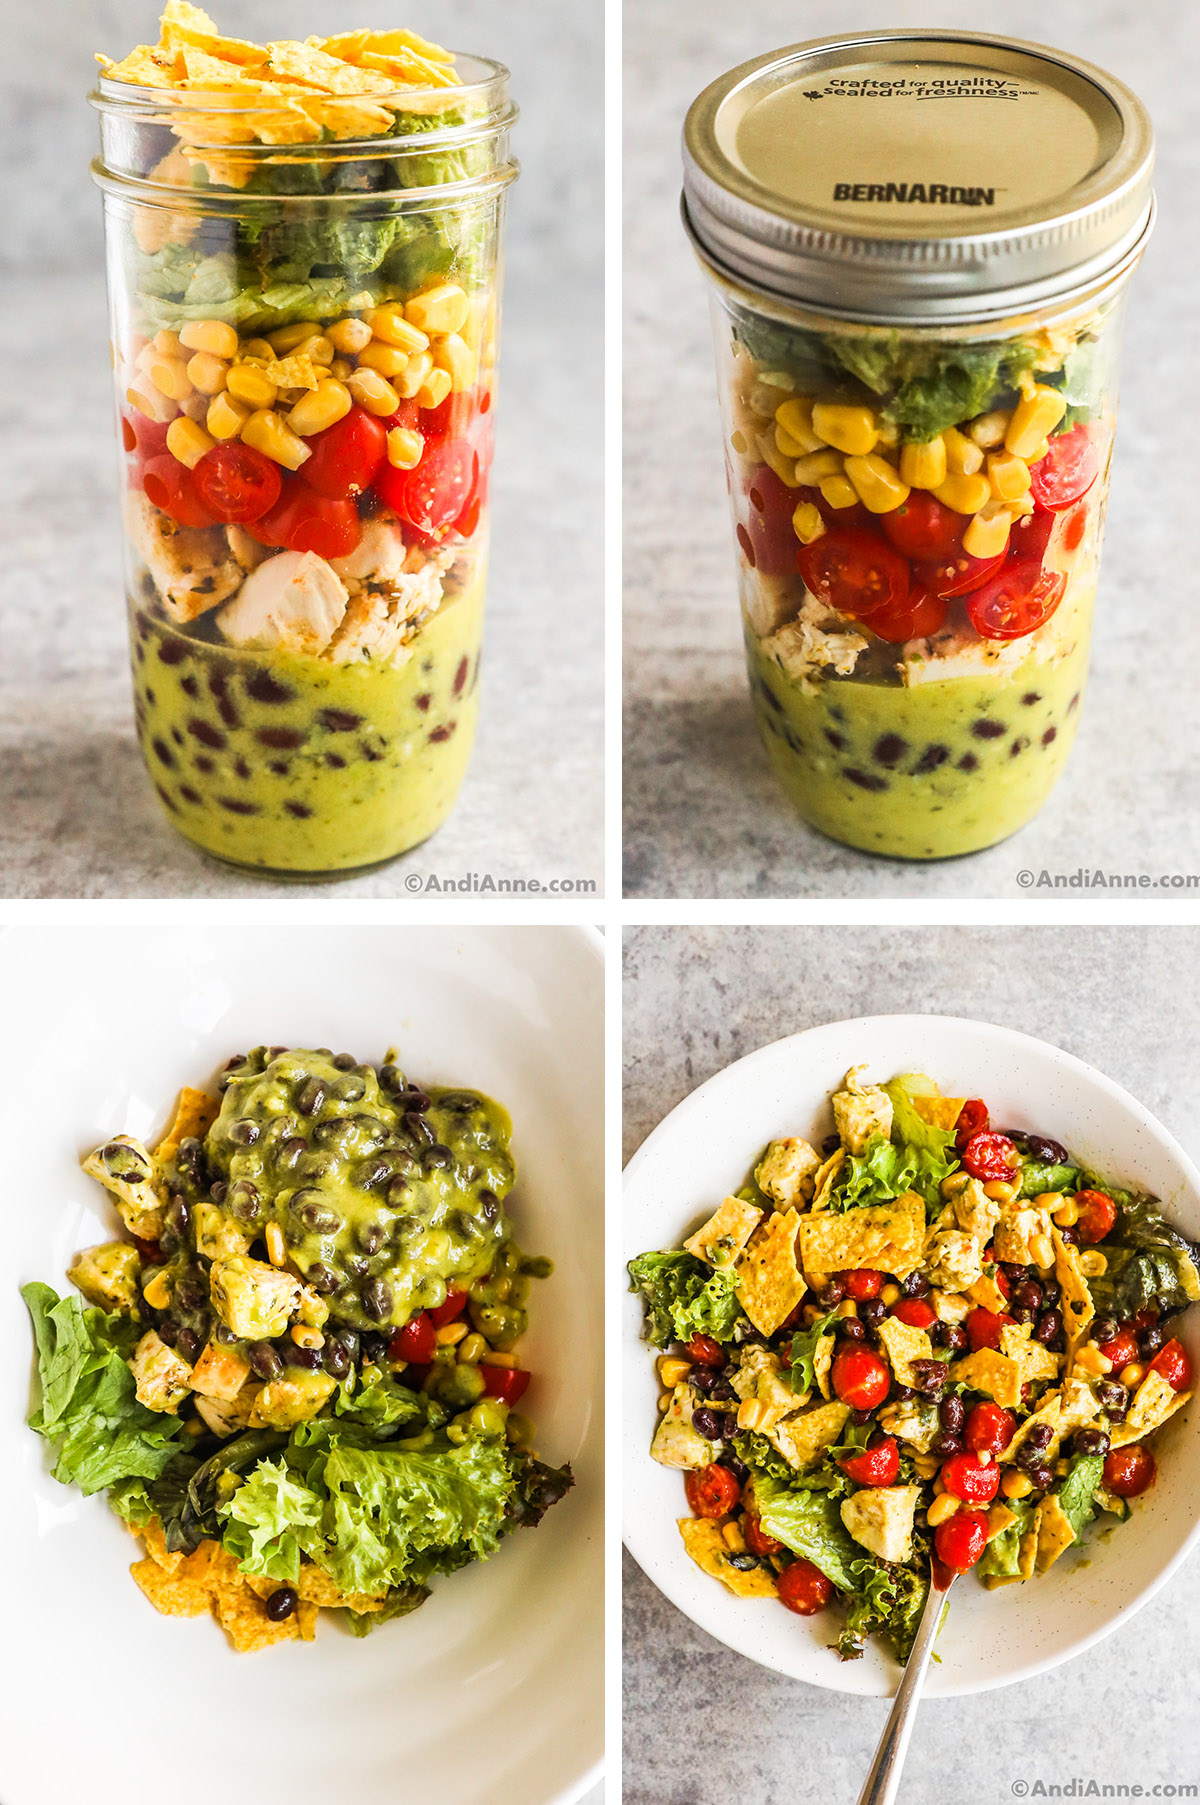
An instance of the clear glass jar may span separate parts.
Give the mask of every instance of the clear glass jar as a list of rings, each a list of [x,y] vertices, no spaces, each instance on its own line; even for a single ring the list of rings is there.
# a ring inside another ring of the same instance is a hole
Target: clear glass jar
[[[381,864],[428,838],[451,811],[469,759],[477,708],[494,414],[504,194],[513,177],[507,71],[496,64],[459,57],[460,86],[341,100],[317,94],[287,105],[149,90],[103,79],[93,99],[101,114],[102,151],[93,173],[103,189],[136,718],[147,771],[174,826],[209,853],[238,865],[301,877]]]

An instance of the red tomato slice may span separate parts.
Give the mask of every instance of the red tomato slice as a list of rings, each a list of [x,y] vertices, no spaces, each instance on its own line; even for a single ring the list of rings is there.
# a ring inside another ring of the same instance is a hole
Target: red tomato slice
[[[386,448],[386,429],[383,421],[355,405],[339,422],[308,439],[312,454],[302,467],[302,479],[313,490],[332,499],[345,499],[363,492],[369,487],[384,459]]]
[[[988,1519],[982,1512],[973,1511],[965,1512],[960,1511],[936,1528],[934,1541],[936,1552],[942,1563],[954,1573],[965,1572],[980,1559],[988,1540]]]
[[[875,615],[900,613],[909,597],[909,570],[907,562],[885,542],[857,529],[833,527],[810,545],[799,548],[798,567],[806,586],[817,599],[835,609],[874,626]]]
[[[836,507],[829,501],[818,487],[804,486],[795,491],[790,491],[793,508],[800,501],[808,502],[817,508],[826,525],[844,528],[853,528],[869,531],[878,536],[876,518],[857,500],[848,506]]]
[[[797,492],[789,489],[768,466],[762,465],[754,472],[746,486],[749,511],[746,521],[738,523],[736,531],[738,542],[750,566],[766,575],[780,576],[796,574],[800,546],[792,526],[792,516],[798,500]]]
[[[428,1313],[436,1329],[447,1325],[458,1318],[466,1307],[468,1296],[466,1291],[451,1287],[447,1291],[446,1296],[442,1304],[432,1309]]]
[[[685,1492],[689,1506],[695,1516],[704,1519],[714,1519],[731,1513],[739,1501],[742,1489],[731,1469],[715,1462],[704,1468],[690,1470],[685,1477]]]
[[[327,560],[348,556],[357,548],[362,536],[362,525],[354,500],[334,499],[315,493],[301,485],[292,495],[281,518],[286,547],[297,552],[311,552]]]
[[[776,1589],[781,1602],[796,1614],[808,1616],[817,1614],[826,1608],[833,1596],[834,1589],[831,1581],[809,1560],[802,1558],[791,1563],[776,1576]]]
[[[418,465],[411,471],[399,470],[389,464],[380,468],[375,484],[377,493],[401,518],[423,533],[430,534],[450,527],[466,507],[476,478],[477,456],[467,440],[457,439],[428,445]]]
[[[437,407],[420,410],[419,429],[427,439],[447,440],[465,435],[476,411],[476,393],[472,391],[451,392]]]
[[[1048,453],[1031,468],[1031,490],[1035,501],[1043,508],[1056,512],[1069,508],[1088,492],[1097,480],[1101,465],[1101,451],[1095,434],[1087,425],[1081,424],[1051,439]]]
[[[515,1405],[525,1393],[531,1378],[530,1372],[516,1368],[497,1367],[481,1363],[479,1370],[484,1381],[487,1395],[510,1405]]]
[[[1053,532],[1055,523],[1055,514],[1043,508],[1035,508],[1034,512],[1015,521],[1011,530],[1009,548],[1013,561],[1028,561],[1041,563]]]
[[[977,589],[998,573],[1004,565],[1006,553],[1002,552],[990,558],[976,559],[960,549],[949,557],[939,562],[923,562],[914,567],[914,580],[932,593],[944,599],[969,593]]]
[[[224,522],[248,522],[259,518],[278,502],[282,487],[282,476],[279,465],[259,451],[235,439],[216,445],[199,460],[193,472],[196,488],[202,502],[217,520]]]
[[[390,1359],[409,1363],[426,1364],[432,1363],[436,1352],[436,1338],[434,1326],[426,1312],[421,1312],[393,1334],[389,1342],[388,1353]]]
[[[246,531],[261,544],[274,548],[284,548],[288,545],[287,532],[291,507],[298,495],[311,493],[299,477],[286,472],[282,478],[280,495],[275,504],[257,519],[244,523]]]
[[[171,516],[178,524],[189,527],[206,528],[216,524],[216,519],[203,503],[197,491],[192,472],[168,452],[149,458],[145,465],[142,485],[148,500],[157,508]]]
[[[938,631],[944,624],[948,610],[948,603],[944,598],[932,594],[920,587],[913,587],[904,606],[894,610],[880,608],[863,621],[869,630],[890,643],[903,643],[909,640],[928,636]]]
[[[967,522],[966,517],[941,503],[928,491],[913,489],[901,507],[881,516],[883,533],[898,550],[911,559],[940,565],[952,559],[958,551]]]
[[[1015,640],[1030,634],[1051,618],[1062,600],[1067,580],[1061,572],[1047,571],[1034,563],[1011,563],[1000,575],[971,597],[967,609],[972,622],[983,637],[996,640]]]

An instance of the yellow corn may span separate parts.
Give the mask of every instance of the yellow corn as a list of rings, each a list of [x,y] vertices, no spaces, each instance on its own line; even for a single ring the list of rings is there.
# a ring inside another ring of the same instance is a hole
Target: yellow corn
[[[437,408],[452,393],[452,380],[450,374],[443,369],[434,368],[429,373],[424,382],[416,392],[415,398],[420,408],[431,409]]]
[[[691,1370],[691,1362],[678,1356],[664,1355],[659,1358],[656,1364],[660,1381],[665,1386],[672,1389],[686,1379]]]
[[[398,378],[395,385],[399,394],[405,398],[413,398],[425,382],[433,367],[432,355],[426,350],[411,355],[403,375]]]
[[[406,369],[410,361],[409,354],[392,345],[380,342],[372,342],[361,351],[358,358],[358,368],[373,368],[389,379],[401,375]]]
[[[949,1520],[959,1509],[959,1500],[951,1494],[942,1492],[929,1504],[927,1511],[927,1521],[931,1527],[935,1527]]]
[[[1112,1369],[1112,1362],[1102,1354],[1096,1343],[1090,1341],[1076,1353],[1075,1366],[1081,1371],[1098,1376],[1107,1375]]]
[[[845,475],[849,478],[863,503],[870,512],[878,514],[890,513],[903,504],[910,492],[909,486],[901,480],[896,469],[881,456],[873,454],[862,456],[848,456],[845,462]]]
[[[1006,1471],[1001,1480],[1000,1488],[1004,1496],[1010,1499],[1019,1499],[1027,1496],[1033,1491],[1033,1483],[1028,1475],[1013,1468]]]
[[[918,1452],[912,1456],[915,1473],[921,1480],[929,1480],[939,1471],[940,1460],[937,1454]]]
[[[279,415],[267,409],[259,409],[252,413],[243,426],[241,435],[242,441],[290,470],[296,470],[312,455],[311,448],[286,425]]]
[[[857,1317],[857,1303],[852,1299],[844,1299],[837,1307],[837,1314],[839,1318]]]
[[[275,348],[271,342],[265,338],[257,337],[243,342],[241,349],[241,358],[246,359],[261,359],[267,362],[274,360],[277,354]]]
[[[428,335],[412,322],[404,318],[400,303],[379,307],[368,314],[369,327],[376,340],[398,348],[409,354],[429,349]]]
[[[972,475],[981,470],[984,460],[984,453],[982,448],[955,428],[946,428],[941,436],[946,452],[947,470],[950,475]]]
[[[277,396],[276,385],[266,377],[262,370],[251,364],[237,363],[230,368],[227,378],[227,390],[237,398],[246,402],[254,409],[266,409],[272,406]]]
[[[174,417],[177,411],[176,404],[160,392],[152,388],[149,393],[131,387],[126,389],[126,400],[138,411],[148,418],[160,424],[164,423]]]
[[[1049,448],[1048,438],[1043,438],[1025,455],[1025,461],[1032,467],[1042,460],[1048,454]]]
[[[973,516],[963,535],[962,546],[967,555],[976,558],[988,558],[996,556],[1004,550],[1009,540],[1012,518],[1007,508],[990,500],[984,508]]]
[[[1007,410],[992,410],[976,418],[968,427],[968,434],[975,444],[987,450],[997,449],[1003,445],[1011,416]]]
[[[394,428],[388,432],[386,442],[388,461],[392,466],[403,469],[413,469],[419,463],[424,449],[424,438],[418,431],[405,428]]]
[[[346,385],[354,399],[367,411],[379,417],[388,417],[397,411],[400,398],[395,388],[377,372],[369,370],[357,370],[347,381]]]
[[[404,307],[404,315],[408,322],[427,334],[458,332],[466,322],[470,311],[468,299],[461,287],[452,283],[444,283],[409,301]]]
[[[188,322],[179,333],[179,341],[181,345],[195,352],[205,352],[224,359],[230,359],[237,353],[239,342],[237,332],[232,326],[224,322],[213,320]]]
[[[337,352],[347,356],[355,355],[371,342],[372,329],[366,320],[354,318],[346,318],[326,328],[324,332]]]
[[[208,406],[206,417],[206,428],[217,440],[224,441],[238,437],[252,412],[249,404],[222,392],[215,396]]]
[[[152,343],[155,350],[162,355],[178,359],[180,355],[182,341],[179,335],[170,329],[160,329],[154,336]]]
[[[336,357],[328,367],[330,377],[344,383],[353,372],[355,366],[345,357]]]
[[[1066,400],[1060,390],[1035,384],[1022,396],[1013,412],[1004,440],[1005,448],[1016,456],[1028,459],[1030,455],[1061,420],[1066,410]]]
[[[1052,1216],[1055,1223],[1060,1227],[1072,1227],[1078,1222],[1079,1216],[1078,1207],[1072,1198],[1068,1198],[1052,1209]]]
[[[1033,1262],[1039,1269],[1046,1270],[1055,1264],[1053,1244],[1049,1236],[1042,1234],[1033,1237],[1030,1243],[1030,1251],[1033,1257]]]
[[[461,1321],[457,1321],[438,1328],[435,1332],[435,1338],[439,1346],[456,1346],[469,1332],[467,1324]]]
[[[966,474],[958,473],[948,475],[945,481],[933,492],[938,500],[955,511],[964,514],[974,514],[984,507],[991,497],[991,490],[986,478],[979,474]]]
[[[1120,1382],[1128,1389],[1134,1389],[1140,1385],[1146,1376],[1147,1369],[1141,1362],[1132,1362],[1120,1371]]]
[[[763,460],[776,474],[786,486],[793,489],[799,486],[795,471],[795,464],[793,460],[785,458],[778,448],[771,433],[764,432],[756,435],[756,445]]]
[[[739,1429],[754,1431],[758,1429],[765,1415],[766,1407],[760,1399],[751,1398],[741,1402],[738,1408],[736,1421]]]
[[[793,437],[777,420],[774,430],[775,442],[782,455],[795,459],[805,455],[812,447],[804,441]]]
[[[206,429],[185,415],[180,415],[168,426],[166,438],[167,447],[174,457],[190,469],[194,469],[204,455],[215,446],[216,440]]]
[[[826,526],[818,508],[812,502],[800,502],[793,513],[792,522],[797,538],[804,544],[810,544],[824,534]]]
[[[293,406],[288,416],[288,424],[293,432],[306,436],[322,431],[344,417],[351,410],[352,402],[349,390],[343,383],[330,379],[319,381],[317,389],[305,394]]]
[[[172,1292],[172,1287],[169,1272],[166,1268],[160,1268],[143,1289],[143,1296],[148,1304],[155,1309],[165,1309],[169,1304]]]
[[[798,457],[821,449],[822,441],[813,428],[813,404],[802,397],[793,397],[783,402],[776,408],[774,416],[777,428],[782,428],[789,438],[800,447],[796,452],[789,454]]]
[[[880,1295],[882,1302],[889,1307],[897,1302],[902,1294],[898,1285],[890,1283],[883,1286]]]
[[[181,401],[192,392],[192,386],[183,361],[178,358],[153,354],[146,364],[146,372],[150,381],[159,392],[175,401]]]
[[[470,1333],[458,1344],[456,1357],[459,1362],[465,1364],[489,1360],[490,1351],[486,1339],[478,1333]]]
[[[286,1245],[281,1227],[277,1222],[272,1221],[267,1224],[264,1234],[268,1256],[271,1264],[277,1267],[284,1267],[287,1255]]]
[[[320,1330],[311,1326],[296,1324],[290,1329],[289,1334],[295,1345],[309,1349],[319,1349],[324,1346],[325,1338]]]
[[[826,448],[800,458],[795,464],[795,480],[797,485],[817,485],[823,478],[842,474],[844,460],[842,455],[833,449]]]
[[[935,490],[945,481],[947,473],[946,447],[941,437],[927,442],[912,442],[904,445],[901,450],[899,467],[901,478],[912,487],[930,490]]]
[[[1079,1255],[1079,1269],[1086,1278],[1095,1278],[1103,1275],[1107,1270],[1107,1258],[1099,1249],[1090,1249]]]
[[[970,1181],[970,1176],[965,1172],[955,1172],[941,1182],[940,1190],[943,1197],[948,1199],[958,1195],[965,1190]]]
[[[815,403],[812,410],[812,429],[822,440],[845,453],[856,456],[865,456],[874,450],[878,437],[876,418],[873,410],[866,406]]]
[[[985,1196],[991,1200],[1006,1203],[1012,1202],[1018,1194],[1019,1186],[1003,1181],[987,1181],[983,1187]]]
[[[282,356],[296,349],[314,334],[314,325],[308,321],[301,321],[278,328],[267,335],[270,344],[274,353]]]
[[[746,1551],[746,1544],[744,1536],[737,1522],[729,1522],[723,1526],[721,1534],[728,1548],[733,1552],[741,1553]]]
[[[1023,460],[1008,452],[992,452],[987,459],[987,475],[993,494],[999,502],[1011,502],[1029,491],[1031,482],[1029,467]]]
[[[486,1363],[493,1366],[509,1368],[516,1368],[519,1364],[519,1357],[512,1351],[489,1350]]]
[[[825,501],[836,510],[858,505],[858,494],[854,486],[845,475],[840,473],[822,479],[818,486]]]
[[[327,367],[332,363],[335,353],[333,345],[326,335],[322,334],[305,339],[297,349],[297,356],[307,356],[311,363],[323,365]]]
[[[192,356],[186,367],[186,374],[193,387],[203,395],[212,396],[227,387],[228,364],[214,354],[202,351]]]

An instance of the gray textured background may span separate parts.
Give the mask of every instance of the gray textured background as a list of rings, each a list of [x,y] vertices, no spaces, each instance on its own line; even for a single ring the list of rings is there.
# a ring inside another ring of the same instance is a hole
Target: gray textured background
[[[1195,1155],[1200,1149],[1200,931],[1190,928],[826,928],[642,928],[627,931],[624,956],[625,1152],[627,1158],[670,1109],[704,1080],[756,1047],[811,1026],[868,1013],[923,1012],[968,1015],[1042,1037],[1089,1061],[1127,1088]],[[1005,1805],[1015,1779],[1064,1786],[1077,1777],[1115,1785],[1196,1784],[1200,1779],[1200,1739],[1195,1716],[1194,1629],[1200,1614],[1200,1561],[1194,1560],[1128,1625],[1087,1654],[1044,1676],[983,1695],[922,1706],[901,1787],[901,1805]],[[679,1613],[625,1556],[625,1805],[846,1805],[857,1796],[888,1710],[887,1702],[844,1697],[774,1675],[727,1650]]]
[[[1193,418],[1200,403],[1200,363],[1193,348],[1200,249],[1193,221],[1200,155],[1194,96],[1200,72],[1200,10],[1182,0],[881,0],[753,0],[642,0],[626,8],[625,161],[626,887],[638,896],[1018,896],[1017,869],[1073,871],[1079,865],[1140,873],[1200,872],[1200,812],[1195,808],[1200,721],[1190,701],[1200,645],[1200,614],[1185,600],[1194,590],[1194,496],[1200,462],[1185,440],[1164,457],[1163,418]],[[704,86],[731,66],[779,45],[857,27],[940,25],[1002,32],[1062,46],[1116,71],[1149,105],[1159,134],[1159,225],[1130,293],[1123,396],[1091,681],[1079,739],[1062,781],[1041,816],[1012,841],[966,860],[920,866],[887,861],[841,848],[801,824],[779,790],[753,724],[746,687],[704,283],[678,224],[679,136],[687,105]]]
[[[84,97],[95,75],[94,49],[118,56],[157,35],[155,0],[4,0],[0,67],[0,156],[9,174],[5,228],[0,237],[0,295],[14,373],[1,398],[0,544],[0,763],[0,893],[16,896],[283,895],[288,888],[210,863],[169,827],[144,776],[134,741],[125,638],[102,258],[100,197],[87,176],[98,124]],[[437,39],[506,61],[524,115],[513,140],[524,171],[510,202],[489,610],[480,728],[472,766],[456,811],[434,842],[380,873],[341,882],[338,895],[398,895],[407,872],[591,879],[602,886],[602,0],[408,0],[403,21]],[[226,32],[260,40],[361,24],[395,25],[396,7],[365,0],[217,0],[213,12]]]

